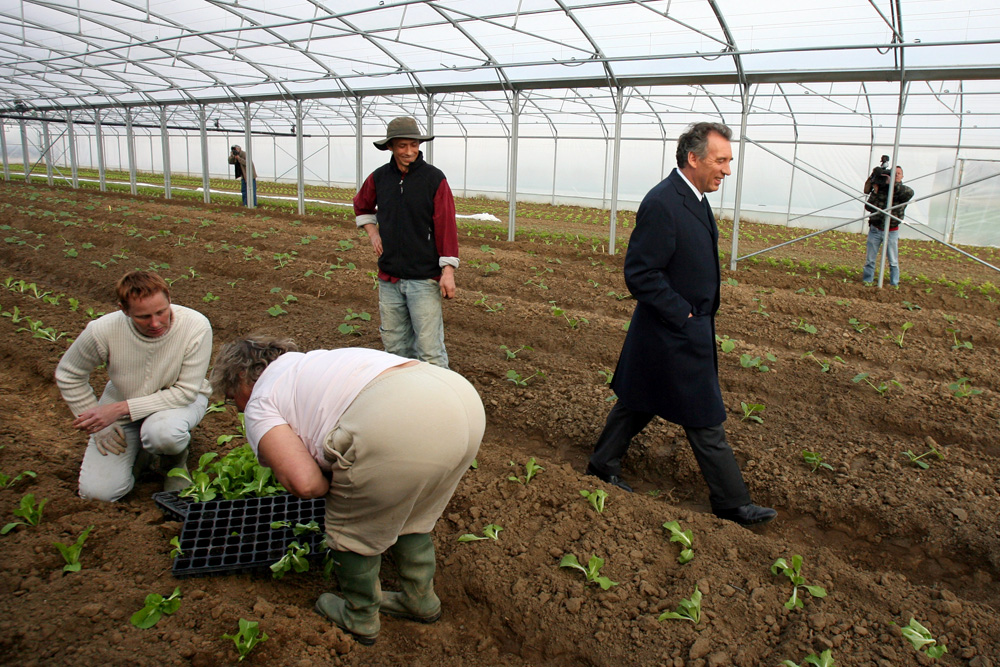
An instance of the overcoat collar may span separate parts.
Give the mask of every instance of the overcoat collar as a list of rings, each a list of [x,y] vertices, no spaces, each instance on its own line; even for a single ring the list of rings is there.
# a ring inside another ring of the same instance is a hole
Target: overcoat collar
[[[711,218],[709,214],[709,206],[704,194],[700,202],[690,187],[682,177],[676,167],[667,178],[673,185],[677,192],[682,198],[684,205],[708,230],[714,238],[717,233],[716,226]]]

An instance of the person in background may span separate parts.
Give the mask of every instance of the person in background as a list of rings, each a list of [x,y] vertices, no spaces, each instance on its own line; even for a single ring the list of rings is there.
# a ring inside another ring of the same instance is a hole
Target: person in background
[[[645,196],[639,208],[623,266],[626,284],[637,302],[611,385],[618,398],[609,414],[585,472],[631,492],[631,487],[621,479],[621,461],[633,439],[656,415],[682,426],[709,488],[713,514],[743,525],[766,523],[776,516],[775,510],[753,504],[723,426],[726,415],[718,379],[715,316],[720,304],[720,272],[717,223],[704,194],[718,190],[724,178],[732,172],[731,129],[722,124],[701,122],[693,124],[679,137],[676,153],[677,168]]]
[[[380,629],[379,612],[424,623],[433,623],[441,616],[441,602],[434,590],[435,555],[431,532],[477,453],[485,428],[485,412],[478,393],[463,377],[447,369],[376,350],[353,348],[299,352],[291,340],[254,335],[225,344],[217,353],[212,375],[212,386],[244,412],[247,438],[262,464],[270,466],[279,482],[299,499],[326,497],[325,524],[327,546],[333,550],[333,566],[341,594],[324,593],[316,602],[315,609],[365,645],[374,644]],[[402,591],[382,592],[379,579],[382,554],[388,551],[396,565]]]
[[[228,160],[229,164],[234,165],[235,178],[241,181],[241,187],[242,201],[244,206],[248,206],[247,163],[247,155],[240,145],[232,145]],[[256,182],[257,175],[255,167],[251,166],[252,176],[252,184],[250,188],[254,207],[257,207]]]
[[[442,171],[424,161],[419,145],[435,137],[420,133],[415,118],[399,117],[388,123],[385,139],[373,142],[378,149],[392,151],[390,161],[370,174],[353,200],[357,225],[366,231],[378,258],[380,333],[387,352],[432,363],[448,369],[441,300],[454,298],[456,292],[455,271],[459,265],[457,228],[453,195]]]
[[[866,247],[866,260],[863,270],[862,282],[870,284],[874,281],[876,265],[885,235],[885,226],[888,221],[888,244],[886,250],[887,260],[890,267],[890,285],[898,287],[900,278],[898,258],[898,227],[904,216],[906,205],[914,195],[914,191],[903,183],[903,168],[897,165],[895,172],[895,179],[892,201],[892,218],[878,209],[885,210],[888,202],[888,169],[876,167],[865,182],[863,192],[869,195],[865,210],[872,212],[869,218],[869,228]],[[888,156],[884,156],[884,162],[888,162]]]
[[[207,317],[194,310],[171,303],[168,284],[157,274],[139,270],[124,275],[115,286],[120,310],[91,321],[62,357],[54,374],[62,396],[75,416],[71,426],[90,435],[80,472],[79,493],[83,498],[116,501],[128,493],[143,470],[151,465],[164,473],[175,467],[186,468],[192,429],[199,424],[206,411],[211,390],[206,375],[212,352],[212,329]],[[109,379],[99,400],[90,385],[91,374],[106,363]],[[185,485],[180,477],[166,477],[164,490],[178,490]]]

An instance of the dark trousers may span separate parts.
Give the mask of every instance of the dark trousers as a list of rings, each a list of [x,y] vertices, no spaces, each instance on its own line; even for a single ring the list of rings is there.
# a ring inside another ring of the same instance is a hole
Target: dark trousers
[[[735,508],[750,502],[750,497],[734,454],[726,439],[723,424],[711,427],[695,428],[684,427],[686,435],[710,492],[710,502],[713,510],[722,510]],[[618,401],[613,407],[607,418],[605,427],[598,440],[590,460],[590,467],[603,474],[620,476],[621,462],[635,436],[652,420],[655,414],[631,410]]]

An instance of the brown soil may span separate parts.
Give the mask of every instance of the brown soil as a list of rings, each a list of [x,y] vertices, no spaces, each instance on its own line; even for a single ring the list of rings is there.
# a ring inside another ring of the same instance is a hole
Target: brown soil
[[[75,494],[83,443],[51,378],[67,342],[35,338],[7,315],[1,319],[0,473],[38,472],[0,492],[0,516],[5,524],[25,493],[48,499],[42,523],[0,537],[0,663],[23,665],[222,665],[237,661],[232,642],[219,638],[244,618],[258,621],[270,637],[245,662],[261,665],[578,665],[771,666],[831,648],[838,665],[918,665],[932,662],[902,639],[899,628],[915,616],[949,648],[942,665],[997,666],[1000,653],[1000,325],[994,272],[925,243],[903,243],[902,260],[909,277],[899,290],[863,287],[856,278],[864,248],[857,237],[839,236],[785,248],[773,258],[726,272],[717,330],[736,344],[719,358],[728,432],[756,502],[778,508],[779,520],[753,532],[707,514],[707,491],[679,427],[658,421],[635,441],[624,471],[638,493],[607,487],[580,473],[611,404],[601,371],[613,370],[632,308],[622,278],[622,255],[608,257],[588,241],[537,233],[508,244],[486,228],[463,227],[459,296],[444,308],[451,365],[476,385],[486,403],[489,427],[475,469],[468,472],[434,534],[438,552],[437,588],[446,608],[441,622],[426,626],[386,618],[375,647],[359,647],[310,611],[315,597],[334,586],[315,572],[273,579],[251,574],[174,580],[167,541],[181,530],[150,500],[161,481],[144,478],[124,501],[113,504],[84,501]],[[126,269],[154,267],[173,282],[173,301],[202,310],[213,322],[216,344],[255,330],[292,335],[304,349],[350,345],[379,347],[373,253],[345,216],[296,214],[0,183],[1,274],[62,296],[57,304],[18,291],[0,290],[0,305],[74,337],[87,322],[86,309],[113,310],[111,285]],[[776,558],[802,554],[805,582],[826,587],[827,598],[806,598],[804,609],[785,610],[792,584],[768,570]],[[147,631],[128,623],[149,592],[167,593],[181,587],[182,608]],[[557,564],[565,553],[606,558],[603,574],[619,584],[606,592]],[[217,436],[236,432],[236,414],[209,414],[194,435],[194,454],[214,449]],[[71,542],[89,525],[95,526],[82,554],[83,571],[64,575],[54,541]],[[694,561],[682,566],[662,524],[673,519],[694,532]],[[656,619],[693,593],[696,583],[704,596],[701,623]],[[459,544],[456,537],[493,523],[503,526],[498,540]],[[373,313],[354,337],[337,332],[348,309]],[[578,493],[598,486],[610,492],[606,512],[598,515]],[[904,451],[922,454],[933,444],[946,456],[923,470],[909,462]],[[510,481],[531,456],[546,469],[526,485]],[[947,386],[964,376],[982,394],[957,398]],[[833,468],[812,472],[800,453],[817,450]],[[763,423],[744,420],[740,402],[764,404]],[[767,244],[771,228],[748,225],[747,244]],[[585,322],[575,329],[550,311],[552,302]],[[885,397],[854,376],[863,371],[877,385],[895,380]],[[290,293],[299,299],[274,318],[266,311]],[[763,358],[769,372],[741,366],[740,354]],[[507,380],[510,368],[525,377],[544,371],[524,388]],[[508,362],[499,346],[531,346]],[[910,321],[902,346],[890,340]],[[274,256],[297,252],[283,268]],[[392,567],[385,566],[385,586],[393,585]],[[857,333],[849,318],[871,327]]]

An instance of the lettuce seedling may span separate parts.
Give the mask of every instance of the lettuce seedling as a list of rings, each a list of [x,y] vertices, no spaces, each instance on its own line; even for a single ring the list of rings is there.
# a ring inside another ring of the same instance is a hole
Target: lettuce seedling
[[[961,398],[965,398],[976,395],[981,394],[982,390],[973,388],[968,377],[963,377],[948,385],[949,390],[952,391],[954,396]],[[2,483],[0,483],[0,487],[2,487]]]
[[[584,573],[586,577],[587,583],[595,583],[600,586],[603,590],[607,590],[612,586],[618,586],[617,582],[611,581],[608,577],[600,576],[600,569],[604,566],[605,562],[602,558],[592,555],[588,563],[587,567],[582,566],[574,554],[566,554],[559,563],[559,567],[570,567],[578,569]]]
[[[870,374],[866,372],[862,372],[852,378],[852,382],[859,383],[863,381],[880,394],[878,395],[885,397],[893,385],[902,389],[902,384],[894,379],[887,382],[883,381],[877,385],[868,379]]]
[[[20,517],[25,520],[8,523],[0,530],[0,535],[5,535],[20,525],[36,526],[40,523],[44,507],[49,499],[42,499],[36,506],[34,493],[27,494],[21,499],[19,508],[13,511],[14,515]]]
[[[464,534],[458,538],[458,542],[468,542],[489,539],[498,540],[498,533],[504,529],[496,524],[489,524],[484,527],[484,536],[479,536],[470,533]]]
[[[52,543],[58,550],[67,564],[63,567],[63,572],[76,572],[81,569],[81,565],[79,561],[79,557],[85,542],[89,535],[95,526],[91,525],[81,533],[74,544],[68,545],[58,542]]]
[[[937,642],[927,628],[911,617],[908,625],[901,628],[902,635],[909,641],[915,650],[919,652],[926,647],[925,652],[927,656],[933,659],[939,658],[947,652],[946,646]]]
[[[675,612],[664,612],[658,617],[657,621],[672,620],[688,620],[696,624],[700,623],[702,595],[696,585],[695,589],[690,599],[681,599],[678,607]]]
[[[4,489],[12,486],[19,481],[27,477],[35,478],[37,476],[35,472],[27,470],[12,478],[0,472],[0,489]],[[978,393],[982,393],[980,391],[976,390]]]
[[[141,629],[147,629],[153,627],[163,615],[169,615],[175,613],[179,608],[181,604],[180,588],[178,586],[169,597],[165,598],[157,593],[151,593],[145,598],[144,607],[131,616],[130,621],[133,625]]]
[[[823,468],[833,470],[833,467],[829,464],[824,462],[822,457],[819,453],[806,450],[802,450],[802,455],[805,462],[812,466],[811,472],[816,472],[819,468]]]
[[[223,639],[232,639],[239,654],[239,662],[243,661],[245,657],[249,654],[254,647],[268,639],[268,635],[259,630],[259,623],[255,621],[251,622],[240,617],[238,633],[232,635],[226,634],[222,635]]]
[[[184,553],[181,549],[178,535],[170,539],[169,545],[173,547],[168,556],[172,559],[182,555],[183,557]]]
[[[759,423],[763,423],[763,418],[756,414],[765,411],[765,406],[762,404],[749,404],[745,402],[741,402],[741,407],[744,413],[744,415],[741,421],[746,421],[747,419]]]
[[[530,457],[525,466],[526,474],[524,478],[514,475],[510,475],[508,478],[509,481],[520,483],[527,485],[534,476],[540,472],[545,471],[544,467],[537,465],[534,457]],[[509,465],[515,465],[512,460]]]
[[[904,345],[904,341],[905,333],[915,325],[911,322],[906,322],[901,325],[901,332],[898,336],[891,333],[885,335],[884,339],[890,340],[897,344],[901,349]]]
[[[670,531],[671,535],[670,542],[678,542],[682,545],[682,549],[677,559],[680,564],[685,564],[691,561],[694,557],[693,548],[693,534],[691,530],[681,531],[679,522],[675,521],[664,522],[663,527]]]
[[[944,460],[944,454],[932,443],[928,445],[930,449],[919,456],[914,454],[911,450],[907,450],[903,453],[909,458],[910,462],[915,464],[923,469],[929,469],[929,464],[921,459],[932,454],[936,456],[940,460]]]
[[[805,579],[800,575],[803,558],[799,555],[793,555],[791,565],[783,558],[779,558],[771,567],[772,574],[776,575],[780,572],[789,578],[793,585],[793,591],[791,596],[784,606],[790,610],[805,607],[799,593],[800,588],[814,597],[821,598],[826,597],[827,593],[824,587],[805,584]]]
[[[288,547],[285,555],[280,559],[271,565],[272,575],[273,579],[281,579],[285,574],[293,569],[299,573],[307,572],[309,566],[306,556],[310,553],[310,548],[308,544],[301,547],[297,541],[293,541]]]
[[[802,666],[799,665],[790,660],[785,660],[781,663],[782,667],[805,667],[805,665],[813,665],[817,667],[835,667],[835,662],[832,656],[831,649],[826,649],[818,656],[811,654],[805,658],[805,661]]]
[[[500,345],[499,349],[505,354],[507,360],[511,360],[516,359],[518,353],[522,351],[533,351],[532,347],[528,345],[522,345],[515,350],[510,349],[507,345]]]
[[[593,491],[581,490],[580,494],[589,501],[590,505],[599,513],[603,513],[605,506],[606,500],[608,496],[607,492],[600,489],[597,489]]]

